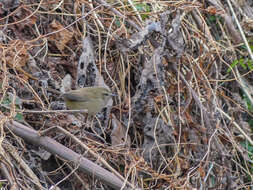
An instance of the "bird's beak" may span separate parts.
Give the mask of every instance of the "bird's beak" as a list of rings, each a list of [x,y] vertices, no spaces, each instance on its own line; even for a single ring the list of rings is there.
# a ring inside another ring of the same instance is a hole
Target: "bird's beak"
[[[111,96],[117,97],[116,96],[118,95],[111,93],[108,94]]]
[[[108,92],[103,94],[109,96],[114,96],[114,97],[118,95],[111,93]]]

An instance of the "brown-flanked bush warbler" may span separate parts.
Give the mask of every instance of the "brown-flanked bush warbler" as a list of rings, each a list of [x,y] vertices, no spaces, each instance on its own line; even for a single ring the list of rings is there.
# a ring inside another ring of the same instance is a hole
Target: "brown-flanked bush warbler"
[[[98,86],[94,87],[87,87],[69,91],[63,94],[62,95],[62,96],[65,101],[67,108],[71,110],[82,110],[87,109],[88,111],[88,115],[94,115],[99,112],[102,108],[106,106],[110,98],[115,95],[111,93],[112,92],[108,89],[103,87],[99,87]]]

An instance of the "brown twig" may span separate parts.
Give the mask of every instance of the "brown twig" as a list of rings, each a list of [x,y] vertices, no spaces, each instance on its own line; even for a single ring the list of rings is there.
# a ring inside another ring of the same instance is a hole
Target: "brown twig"
[[[116,176],[110,172],[101,167],[73,151],[52,139],[48,137],[40,136],[37,131],[36,131],[25,126],[15,121],[10,122],[6,123],[6,127],[18,136],[31,143],[38,146],[42,146],[46,150],[51,153],[57,155],[63,159],[68,160],[78,165],[80,170],[86,173],[99,179],[108,185],[115,189],[120,189],[123,185],[124,187],[124,182]],[[129,186],[127,186],[123,189],[128,189]]]
[[[81,110],[52,110],[48,111],[40,110],[42,111],[31,110],[27,110],[15,109],[16,112],[27,113],[27,114],[31,113],[32,114],[52,114],[67,113],[87,113],[88,111],[87,109]],[[5,105],[1,104],[0,105],[0,106],[10,110],[11,110],[13,109]]]

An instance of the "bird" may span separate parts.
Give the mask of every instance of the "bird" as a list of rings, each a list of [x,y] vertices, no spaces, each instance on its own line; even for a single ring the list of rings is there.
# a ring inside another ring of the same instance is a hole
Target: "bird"
[[[112,96],[117,96],[113,94],[112,94],[110,90],[106,88],[97,86],[93,86],[95,87],[86,87],[74,90],[71,90],[61,95],[64,100],[66,104],[66,107],[71,110],[81,110],[86,109],[89,111],[87,112],[89,116],[94,115],[99,112],[100,110],[106,106],[109,100]]]

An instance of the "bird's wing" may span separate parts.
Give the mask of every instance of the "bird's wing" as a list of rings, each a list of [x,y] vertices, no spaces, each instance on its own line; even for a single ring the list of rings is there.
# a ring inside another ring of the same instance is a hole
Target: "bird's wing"
[[[81,96],[74,91],[70,91],[70,92],[65,93],[61,96],[65,99],[71,101],[79,101],[83,102],[88,101],[88,100],[87,96],[83,95],[84,96]]]

